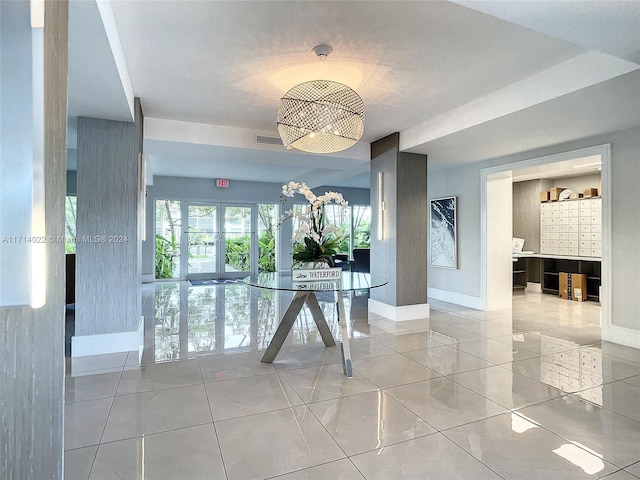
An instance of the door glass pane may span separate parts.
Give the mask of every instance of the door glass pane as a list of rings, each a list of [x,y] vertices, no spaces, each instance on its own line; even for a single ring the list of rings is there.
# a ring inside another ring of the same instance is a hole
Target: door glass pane
[[[224,214],[225,244],[225,272],[246,272],[251,270],[251,207],[224,207]]]
[[[188,273],[215,273],[217,270],[216,266],[217,254],[216,250],[217,230],[217,210],[215,206],[197,205],[189,205],[188,211],[189,219],[188,234],[189,252]]]
[[[351,226],[350,213],[350,208],[345,208],[339,205],[330,204],[325,206],[324,216],[326,225],[334,225],[338,228],[337,235],[341,239],[337,247],[337,253],[349,254],[350,250],[349,244],[350,240],[350,230]]]
[[[277,208],[275,204],[258,204],[258,272],[276,272],[276,234]]]
[[[370,234],[371,214],[371,210],[370,206],[352,206],[353,216],[353,248],[370,248]]]
[[[156,200],[156,229],[155,276],[157,279],[180,278],[180,240],[181,218],[181,210],[180,201],[166,200]]]
[[[65,252],[68,254],[76,253],[76,223],[77,201],[77,196],[66,196],[65,205]]]

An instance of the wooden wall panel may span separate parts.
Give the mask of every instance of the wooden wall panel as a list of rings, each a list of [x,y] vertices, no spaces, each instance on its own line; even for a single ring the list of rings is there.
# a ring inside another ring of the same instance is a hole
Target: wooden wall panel
[[[541,183],[539,179],[527,181],[519,182],[513,184],[513,237],[525,238],[524,250],[529,251],[540,252],[540,205],[539,194],[541,190]]]

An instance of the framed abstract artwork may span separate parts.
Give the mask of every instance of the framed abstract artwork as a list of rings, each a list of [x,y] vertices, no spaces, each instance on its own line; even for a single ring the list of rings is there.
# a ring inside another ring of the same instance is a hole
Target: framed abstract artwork
[[[430,264],[434,267],[457,269],[457,256],[456,197],[444,197],[430,200]]]

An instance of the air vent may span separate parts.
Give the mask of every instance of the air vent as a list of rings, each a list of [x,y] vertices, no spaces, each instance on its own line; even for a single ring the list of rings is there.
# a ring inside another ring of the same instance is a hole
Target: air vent
[[[256,142],[259,144],[264,144],[275,145],[284,146],[283,142],[282,142],[281,138],[277,137],[263,136],[258,135],[256,138]]]

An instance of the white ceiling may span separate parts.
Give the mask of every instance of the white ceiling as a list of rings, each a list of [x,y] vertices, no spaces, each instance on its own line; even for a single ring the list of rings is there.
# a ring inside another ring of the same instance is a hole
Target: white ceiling
[[[398,130],[405,142],[403,149],[427,154],[431,162],[468,162],[521,151],[640,124],[638,101],[640,89],[638,70],[640,2],[465,2],[423,1],[308,2],[304,1],[106,1],[98,11],[107,27],[82,29],[73,22],[86,21],[72,4],[96,2],[72,0],[70,41],[81,45],[70,46],[70,113],[109,118],[117,116],[109,109],[119,108],[126,117],[126,81],[122,73],[125,69],[134,95],[140,97],[148,125],[162,118],[174,126],[145,132],[145,148],[153,174],[273,181],[306,180],[341,186],[368,186],[368,143]],[[256,144],[249,132],[276,136],[275,118],[280,96],[294,84],[321,76],[349,84],[361,94],[366,106],[366,133],[359,145],[331,157],[309,155]],[[315,57],[310,49],[321,42],[331,45],[335,51],[325,62]],[[112,92],[96,90],[111,81]],[[105,42],[111,46],[111,59],[105,52]],[[236,128],[240,135],[226,134]]]

